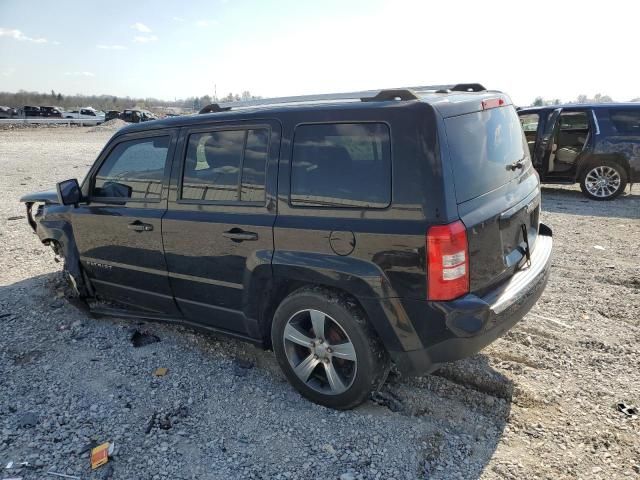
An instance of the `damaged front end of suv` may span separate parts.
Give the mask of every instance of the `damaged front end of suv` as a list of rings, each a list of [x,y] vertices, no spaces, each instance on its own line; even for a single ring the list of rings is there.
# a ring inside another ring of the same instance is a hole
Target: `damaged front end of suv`
[[[76,295],[81,298],[92,296],[91,288],[80,266],[80,260],[78,250],[74,239],[72,227],[69,218],[70,207],[61,202],[59,193],[55,190],[46,190],[25,195],[20,198],[20,202],[25,203],[28,223],[44,245],[50,246],[55,254],[63,258],[64,262],[64,270]]]

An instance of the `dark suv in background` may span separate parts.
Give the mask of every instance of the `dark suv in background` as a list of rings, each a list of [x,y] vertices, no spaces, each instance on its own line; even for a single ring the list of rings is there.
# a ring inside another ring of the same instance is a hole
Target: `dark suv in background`
[[[40,107],[34,106],[23,106],[21,110],[21,115],[24,117],[39,117],[41,116],[41,112]]]
[[[542,182],[551,183],[579,183],[583,194],[595,200],[610,200],[621,194],[628,183],[640,182],[640,104],[571,104],[540,107],[523,108],[518,111],[533,160]]]
[[[40,109],[40,115],[44,117],[53,118],[62,118],[63,114],[63,110],[61,107],[49,106],[41,106]]]
[[[540,296],[548,279],[552,246],[551,230],[540,222],[540,188],[517,115],[508,96],[475,83],[255,101],[206,107],[202,114],[141,123],[120,129],[105,147],[80,186],[75,179],[59,183],[58,191],[24,195],[29,222],[41,240],[65,257],[65,268],[74,286],[97,313],[170,321],[222,332],[272,348],[287,378],[306,397],[331,408],[353,408],[384,382],[392,362],[402,374],[429,373],[440,364],[471,355],[501,335],[525,315]],[[95,299],[113,300],[110,308]]]

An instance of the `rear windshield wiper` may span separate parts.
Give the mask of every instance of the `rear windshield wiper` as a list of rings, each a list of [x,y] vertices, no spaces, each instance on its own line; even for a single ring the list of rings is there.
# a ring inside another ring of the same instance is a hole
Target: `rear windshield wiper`
[[[526,157],[527,156],[525,156],[520,159],[506,166],[507,170],[515,171],[517,169],[523,169]]]

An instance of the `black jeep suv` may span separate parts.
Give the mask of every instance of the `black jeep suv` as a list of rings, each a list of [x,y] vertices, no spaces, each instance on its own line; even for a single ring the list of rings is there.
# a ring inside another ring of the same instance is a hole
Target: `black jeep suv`
[[[579,183],[584,195],[595,200],[611,200],[623,192],[627,184],[640,181],[640,104],[575,104],[525,108],[518,111],[533,159],[533,163],[543,183]]]
[[[507,96],[475,84],[468,84],[255,101],[206,107],[203,114],[142,123],[120,129],[104,148],[80,186],[75,179],[58,183],[58,191],[24,196],[29,222],[41,240],[63,255],[71,282],[97,313],[170,321],[222,332],[272,348],[289,381],[307,398],[333,408],[350,408],[362,402],[371,390],[382,385],[392,363],[402,373],[429,373],[440,364],[474,354],[509,329],[526,314],[542,293],[549,274],[552,245],[551,229],[540,223],[540,189],[516,112]]]

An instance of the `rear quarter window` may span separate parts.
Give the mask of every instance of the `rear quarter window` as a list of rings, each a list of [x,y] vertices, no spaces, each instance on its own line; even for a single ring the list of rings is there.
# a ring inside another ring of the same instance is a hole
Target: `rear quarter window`
[[[297,127],[294,135],[291,177],[291,205],[299,206],[369,208],[385,208],[391,203],[391,165],[390,134],[388,125],[381,123],[303,124]]]
[[[627,134],[640,135],[640,109],[624,110],[610,110],[610,119],[616,130],[620,133]]]
[[[521,125],[515,109],[511,106],[505,106],[448,118],[445,119],[446,135],[455,182],[456,195],[458,202],[466,201],[498,188],[515,178],[523,170],[511,171],[507,166],[520,160],[528,158],[529,154]]]

